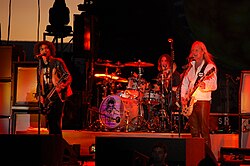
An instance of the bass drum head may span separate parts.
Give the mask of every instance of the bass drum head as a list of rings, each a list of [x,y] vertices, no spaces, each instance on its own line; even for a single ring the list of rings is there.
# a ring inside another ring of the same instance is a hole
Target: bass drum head
[[[124,107],[123,103],[121,99],[118,95],[109,95],[102,101],[99,109],[99,113],[100,113],[99,117],[102,122],[107,128],[112,129],[117,127],[120,125],[121,121],[123,118],[125,112],[124,111]]]

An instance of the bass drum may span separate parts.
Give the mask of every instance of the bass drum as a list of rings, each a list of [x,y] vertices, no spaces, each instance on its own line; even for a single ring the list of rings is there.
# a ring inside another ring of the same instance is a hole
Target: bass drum
[[[121,98],[120,96],[116,95],[109,95],[102,101],[99,110],[99,118],[102,123],[109,129],[120,129],[124,127],[125,129],[126,122],[132,121],[130,120],[138,115],[138,104],[137,100],[134,100],[126,98]]]

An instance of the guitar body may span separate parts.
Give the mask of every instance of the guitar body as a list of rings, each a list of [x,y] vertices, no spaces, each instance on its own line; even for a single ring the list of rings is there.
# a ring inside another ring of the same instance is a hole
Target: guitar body
[[[195,100],[195,97],[191,97],[191,98],[188,103],[188,104],[182,107],[182,114],[187,117],[189,117],[192,113],[193,109],[193,105],[195,104],[197,100]]]
[[[67,79],[67,78],[69,74],[67,73],[66,73],[63,75],[62,76],[57,83],[50,91],[44,100],[44,102],[45,103],[41,104],[42,109],[42,113],[44,114],[48,114],[50,110],[50,108],[53,102],[54,102],[53,97],[53,96],[56,91],[56,86],[60,84],[63,80]],[[57,93],[60,99],[60,100],[64,102],[64,98],[66,97],[62,96],[64,90],[65,91],[68,88],[62,90],[62,91]]]
[[[192,113],[193,109],[193,105],[198,101],[195,99],[196,98],[192,96],[194,93],[198,88],[203,81],[207,79],[215,72],[215,68],[214,67],[212,68],[207,72],[205,76],[202,77],[196,85],[195,85],[186,98],[188,102],[187,101],[187,105],[182,105],[182,114],[187,117],[189,117]]]

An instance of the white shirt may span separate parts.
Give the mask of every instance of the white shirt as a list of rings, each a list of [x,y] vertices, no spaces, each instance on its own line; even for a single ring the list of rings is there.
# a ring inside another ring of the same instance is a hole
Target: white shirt
[[[184,75],[181,88],[181,97],[187,98],[190,91],[192,91],[193,88],[199,72],[200,72],[202,67],[205,62],[204,59],[202,63],[199,67],[198,66],[196,73],[195,70],[195,61],[192,61],[191,64],[192,66],[186,75]],[[211,92],[217,89],[217,74],[212,74],[211,77],[209,77],[203,81],[205,84],[205,89],[201,89],[199,86],[193,94],[192,96],[197,100],[210,101],[211,99]],[[207,64],[207,65],[204,71],[204,77],[208,71],[214,67],[216,73],[216,69],[215,65],[211,64]]]

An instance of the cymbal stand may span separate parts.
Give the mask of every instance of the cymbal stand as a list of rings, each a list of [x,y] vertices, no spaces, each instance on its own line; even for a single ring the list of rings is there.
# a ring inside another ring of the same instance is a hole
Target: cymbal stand
[[[140,94],[141,90],[140,88],[141,82],[141,78],[142,74],[141,69],[142,71],[140,64],[139,65],[138,69],[139,71],[138,81],[137,88],[138,93],[139,91],[138,96],[139,96],[138,100],[139,104],[138,111],[139,116],[142,116],[141,107],[140,109],[141,103],[141,98]],[[140,60],[137,61],[140,62]]]
[[[141,95],[140,91],[141,93],[140,84],[142,83],[141,79],[142,73],[142,69],[140,65],[141,60],[138,60],[139,64],[138,69],[139,70],[138,79],[137,87],[136,88],[138,92],[138,116],[132,119],[130,123],[130,125],[133,125],[134,129],[134,131],[140,131],[140,130],[145,128],[145,126],[148,131],[148,122],[144,119],[143,114],[141,109],[142,105],[141,100]]]

